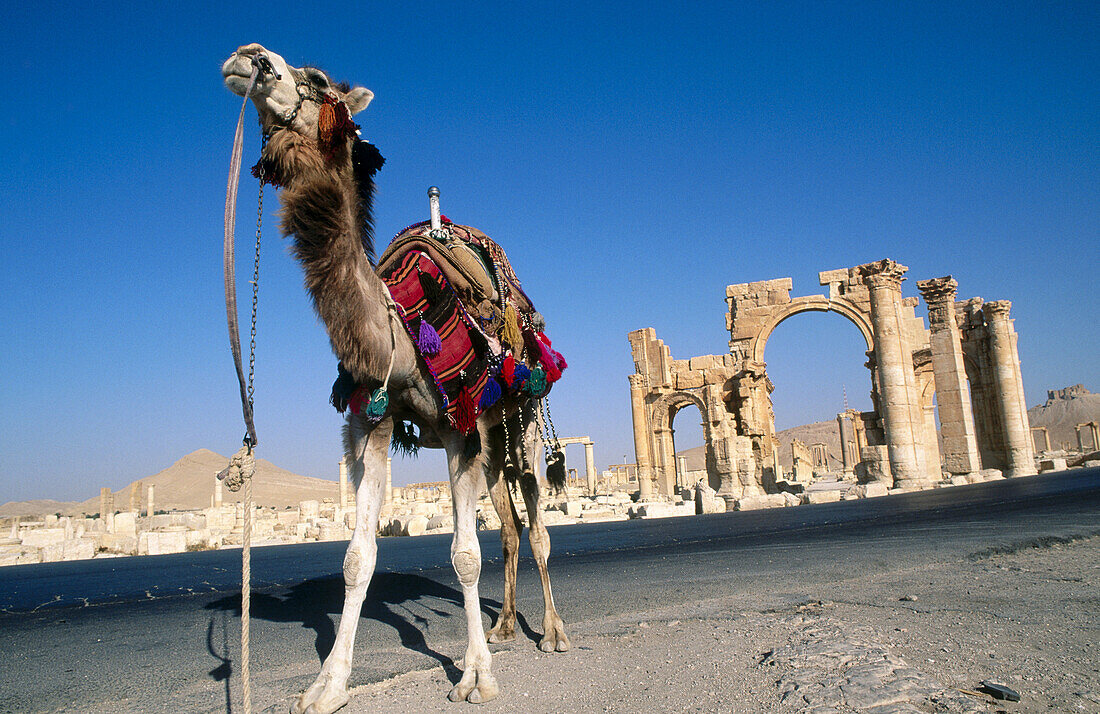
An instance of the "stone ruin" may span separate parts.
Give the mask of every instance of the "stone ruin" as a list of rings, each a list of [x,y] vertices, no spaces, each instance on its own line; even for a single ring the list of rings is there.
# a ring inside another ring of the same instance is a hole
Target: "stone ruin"
[[[908,267],[888,259],[818,274],[821,285],[828,286],[828,294],[791,297],[792,280],[788,278],[730,285],[726,290],[729,353],[676,360],[651,327],[628,333],[636,372],[629,376],[635,451],[641,499],[675,495],[685,484],[677,482],[672,423],[677,411],[694,404],[703,416],[708,484],[731,505],[779,491],[783,480],[770,393],[775,389],[767,373],[764,352],[769,336],[780,323],[795,314],[812,311],[839,313],[857,326],[866,343],[873,409],[867,412],[848,410],[837,415],[843,473],[877,490],[929,488],[945,479],[966,483],[994,475],[1019,476],[1037,473],[1009,301],[957,300],[957,282],[949,276],[916,282],[929,311],[929,327],[915,312],[919,298],[902,296],[901,285]],[[796,454],[794,480],[802,480],[829,456],[803,444]],[[943,447],[941,452],[932,397],[936,396]]]

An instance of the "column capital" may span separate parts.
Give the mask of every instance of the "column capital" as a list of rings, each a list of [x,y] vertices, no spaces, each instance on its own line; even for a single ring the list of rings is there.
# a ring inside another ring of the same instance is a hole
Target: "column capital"
[[[984,303],[982,307],[983,313],[987,321],[1000,319],[1004,321],[1008,319],[1011,307],[1011,301],[1005,300],[998,300]]]
[[[957,295],[958,282],[949,275],[943,277],[920,281],[916,284],[927,304],[953,303]]]
[[[645,388],[648,386],[646,376],[644,375],[636,373],[634,374],[628,375],[628,380],[630,384],[631,388]]]
[[[909,268],[889,259],[884,259],[879,261],[859,266],[859,271],[864,283],[873,288],[883,287],[900,289],[900,285],[904,278],[904,274]]]

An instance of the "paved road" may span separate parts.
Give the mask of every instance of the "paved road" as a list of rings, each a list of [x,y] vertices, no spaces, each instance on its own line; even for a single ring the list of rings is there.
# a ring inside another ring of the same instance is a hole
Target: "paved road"
[[[785,605],[805,598],[815,585],[835,582],[854,572],[888,572],[893,568],[949,559],[1046,537],[1091,534],[1100,531],[1100,468],[851,502],[712,516],[552,527],[554,551],[551,562],[557,600],[567,622],[587,622],[666,606],[740,594],[762,607]],[[239,607],[233,586],[239,567],[239,552],[229,551],[4,568],[0,579],[0,671],[4,672],[0,711],[162,711],[167,707],[190,711],[226,711],[230,688],[236,681]],[[380,567],[362,614],[352,686],[377,681],[408,671],[448,663],[462,655],[464,634],[460,596],[447,557],[449,537],[380,540]],[[309,684],[332,641],[343,593],[340,569],[344,543],[263,548],[254,551],[253,666],[257,711],[273,705]],[[484,534],[483,605],[487,621],[498,609],[502,578],[497,535]],[[541,597],[531,560],[521,560],[519,603],[525,635],[534,639],[541,614]]]

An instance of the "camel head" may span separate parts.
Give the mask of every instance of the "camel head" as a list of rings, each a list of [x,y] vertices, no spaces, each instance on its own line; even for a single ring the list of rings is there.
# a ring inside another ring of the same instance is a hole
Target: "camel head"
[[[342,101],[351,116],[366,108],[373,98],[373,93],[365,88],[333,83],[326,73],[316,68],[306,66],[301,68],[292,67],[279,55],[255,43],[240,47],[224,62],[222,69],[225,85],[240,97],[246,94],[253,65],[259,65],[260,70],[251,96],[259,114],[264,133],[270,135],[279,129],[288,128],[307,137],[316,138],[322,104]]]

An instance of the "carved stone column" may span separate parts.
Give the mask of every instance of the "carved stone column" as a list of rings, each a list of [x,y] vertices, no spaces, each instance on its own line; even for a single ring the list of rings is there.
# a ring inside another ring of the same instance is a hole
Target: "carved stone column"
[[[907,268],[891,260],[884,260],[861,267],[861,274],[869,290],[871,318],[874,329],[874,353],[881,399],[881,408],[889,460],[895,486],[901,488],[923,488],[932,485],[927,475],[922,473],[917,448],[922,425],[913,418],[917,411],[912,387],[915,383],[911,352],[907,347],[901,319],[901,283]]]
[[[592,442],[584,443],[586,466],[586,478],[588,491],[589,495],[596,496],[596,471],[594,455],[594,445]]]
[[[653,492],[653,472],[648,423],[645,406],[645,396],[646,388],[643,375],[635,374],[629,376],[631,398],[632,420],[635,449],[635,456],[639,486],[639,501],[645,501],[651,499]]]
[[[981,470],[972,406],[959,330],[955,315],[955,301],[957,293],[957,283],[950,275],[916,283],[929,309],[932,362],[941,431],[943,439],[945,467],[948,472],[958,475],[972,475]]]
[[[852,429],[847,417],[844,413],[837,414],[838,432],[840,440],[840,448],[842,464],[842,472],[844,476],[852,476],[854,468],[853,459],[850,450],[849,441],[854,442],[854,438],[850,438]]]
[[[386,481],[383,493],[383,499],[384,505],[393,502],[394,490],[392,480],[392,458],[387,457],[386,462]]]
[[[155,484],[149,484],[147,491],[147,517],[152,517],[154,514],[154,502]]]
[[[215,474],[214,479],[213,507],[220,507],[224,504],[223,489],[223,482]]]
[[[996,399],[1004,437],[1006,469],[1004,476],[1035,475],[1034,454],[1020,376],[1016,337],[1009,316],[1011,302],[1002,300],[984,303],[983,310],[988,333],[990,358],[993,366],[994,382],[997,392]]]

